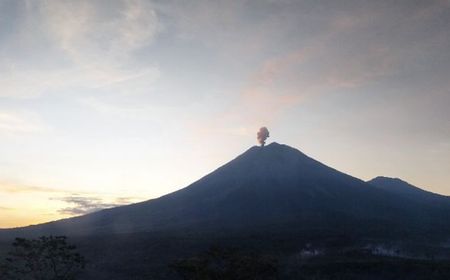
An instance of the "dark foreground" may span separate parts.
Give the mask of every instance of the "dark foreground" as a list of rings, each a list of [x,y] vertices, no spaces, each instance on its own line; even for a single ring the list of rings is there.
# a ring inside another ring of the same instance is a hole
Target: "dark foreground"
[[[118,279],[317,279],[413,279],[450,279],[450,249],[421,245],[419,240],[406,244],[399,241],[383,242],[379,240],[365,240],[343,236],[326,236],[322,235],[300,236],[259,236],[255,235],[243,236],[228,235],[219,237],[187,235],[181,236],[143,233],[134,234],[80,238],[71,237],[70,241],[77,245],[79,251],[88,261],[86,268],[77,279],[95,280]],[[0,254],[4,255],[10,244],[5,241],[0,244]]]

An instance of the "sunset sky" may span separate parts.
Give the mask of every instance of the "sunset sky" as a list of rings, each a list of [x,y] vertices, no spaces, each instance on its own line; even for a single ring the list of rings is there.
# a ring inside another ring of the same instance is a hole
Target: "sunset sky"
[[[0,228],[26,225],[82,214],[102,208],[154,198],[184,187],[232,159],[256,143],[256,133],[260,126],[267,126],[271,134],[269,140],[287,144],[332,167],[365,180],[381,175],[400,178],[430,191],[450,196],[450,0],[316,1],[241,1],[51,0],[0,0]]]

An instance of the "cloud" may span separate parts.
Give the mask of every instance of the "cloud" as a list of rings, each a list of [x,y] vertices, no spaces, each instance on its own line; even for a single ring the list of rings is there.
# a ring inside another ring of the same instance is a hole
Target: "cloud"
[[[159,76],[158,68],[148,63],[144,64],[134,57],[134,52],[151,44],[160,29],[159,20],[150,2],[142,0],[92,1],[66,1],[47,0],[43,1],[21,1],[17,4],[23,6],[18,16],[23,20],[14,27],[18,30],[0,50],[0,81],[2,88],[0,95],[4,97],[27,98],[39,96],[45,93],[71,89],[95,89],[102,88],[122,93],[141,93],[146,91]]]
[[[39,117],[39,116],[30,112],[22,111],[0,110],[0,135],[14,135],[26,133],[34,133],[43,132],[49,130],[49,128]]]
[[[144,105],[124,105],[123,103],[117,104],[117,102],[109,102],[92,96],[80,99],[80,103],[90,108],[99,113],[109,115],[114,115],[119,117],[137,120],[149,120],[155,118],[155,114],[152,106]]]
[[[241,133],[252,134],[254,130],[261,125],[270,125],[291,109],[296,109],[307,100],[337,93],[352,93],[363,92],[375,85],[392,83],[409,69],[415,69],[418,58],[437,45],[444,46],[446,42],[438,42],[443,34],[449,34],[444,30],[437,30],[430,40],[415,41],[413,28],[423,24],[407,17],[400,20],[391,12],[386,10],[386,6],[357,5],[348,10],[343,9],[344,5],[335,11],[316,15],[323,20],[315,28],[314,36],[310,34],[283,51],[278,51],[259,59],[245,81],[232,105],[201,125],[199,129],[214,130],[218,127],[226,127],[230,129],[220,129],[232,133]],[[289,23],[278,17],[267,30],[267,39],[279,33],[287,42],[293,34],[282,30],[275,30],[275,27]],[[433,4],[431,9],[426,5],[420,9],[416,7],[406,7],[408,12],[426,9],[428,20],[433,20],[429,13],[443,13]],[[260,42],[258,35],[255,40],[270,47],[273,42]],[[298,34],[302,33],[302,25],[298,22]],[[249,34],[248,38],[253,38],[253,34]],[[425,78],[419,75],[418,80]],[[425,32],[419,29],[418,33]]]
[[[107,1],[90,1],[86,0],[76,1],[67,1],[51,0],[38,7],[44,16],[51,35],[61,48],[69,54],[74,61],[83,64],[101,63],[105,58],[126,58],[132,51],[149,44],[160,29],[157,16],[149,1],[137,0]],[[110,7],[105,7],[107,3]]]
[[[316,29],[314,36],[308,35],[301,42],[297,42],[290,47],[265,56],[253,63],[253,71],[246,74],[240,90],[229,95],[236,97],[229,107],[223,110],[199,126],[192,124],[193,129],[205,131],[210,130],[219,131],[216,127],[221,127],[220,132],[235,134],[253,134],[255,129],[262,125],[270,125],[278,120],[284,114],[302,104],[307,100],[331,93],[347,91],[352,92],[360,90],[374,82],[394,74],[401,65],[401,61],[395,57],[400,54],[388,46],[371,38],[359,44],[353,44],[350,38],[359,37],[359,33],[367,28],[372,29],[374,24],[373,20],[380,17],[380,13],[366,10],[360,14],[349,13],[345,11],[325,17],[321,14],[316,16],[323,19]],[[272,17],[259,23],[265,26],[264,35],[266,39],[262,40],[258,32],[247,34],[246,42],[254,40],[255,44],[267,47],[273,46],[274,42],[269,40],[277,36],[286,41],[290,41],[293,34],[287,31],[294,23],[282,18]],[[298,35],[303,31],[300,21],[294,25],[299,26]],[[288,28],[279,29],[280,25]],[[245,53],[247,47],[242,46]],[[242,59],[247,60],[248,55]],[[256,31],[260,29],[253,27]]]
[[[16,194],[21,193],[57,193],[66,192],[64,191],[59,189],[46,187],[35,186],[23,185],[0,182],[0,192]]]
[[[131,203],[134,198],[128,197],[120,197],[115,199],[114,202],[105,202],[102,198],[96,197],[81,196],[75,195],[70,196],[57,198],[51,198],[54,200],[58,200],[73,205],[70,207],[66,207],[57,211],[61,214],[68,215],[82,215],[98,211],[103,209],[115,207],[122,205]]]
[[[48,1],[40,9],[46,20],[50,36],[54,41],[69,57],[75,65],[88,74],[82,79],[86,81],[93,87],[106,87],[113,84],[122,84],[130,81],[135,87],[137,83],[147,80],[151,83],[158,74],[156,67],[140,66],[132,57],[134,51],[151,43],[153,39],[159,31],[159,23],[156,13],[148,1],[134,0],[107,2],[112,8],[110,12],[105,12],[105,8],[101,1],[89,1]]]
[[[132,203],[137,200],[139,200],[142,198],[134,197],[117,197],[114,201],[116,202],[114,203],[121,205],[128,204]]]
[[[238,93],[234,101],[224,110],[198,125],[192,123],[191,128],[197,132],[208,134],[220,134],[225,133],[235,135],[253,135],[255,130],[262,125],[266,125],[270,127],[280,116],[285,111],[303,102],[313,90],[316,85],[311,84],[300,86],[301,81],[306,78],[299,77],[298,69],[309,62],[316,54],[321,49],[307,47],[284,54],[263,60],[253,72],[249,74],[247,79]],[[209,133],[206,131],[213,131],[216,133]]]

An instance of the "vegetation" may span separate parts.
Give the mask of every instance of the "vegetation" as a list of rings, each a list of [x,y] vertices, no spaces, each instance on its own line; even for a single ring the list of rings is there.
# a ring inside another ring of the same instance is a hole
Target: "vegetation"
[[[345,238],[333,238],[318,234],[315,238],[309,236],[304,238],[300,235],[289,238],[283,238],[275,236],[239,236],[226,238],[222,237],[190,236],[190,237],[156,233],[141,233],[106,236],[97,236],[69,239],[77,244],[79,252],[89,260],[89,264],[82,272],[80,266],[76,267],[64,277],[50,273],[40,278],[34,276],[31,272],[6,276],[0,274],[0,280],[22,279],[27,280],[45,279],[50,280],[66,279],[93,280],[121,280],[125,279],[146,280],[151,279],[166,280],[251,279],[267,280],[276,279],[315,280],[396,280],[400,279],[417,280],[450,280],[450,255],[429,251],[435,255],[434,259],[428,258],[423,254],[408,255],[407,252],[415,248],[412,244],[409,250],[404,249],[396,256],[375,254],[364,246],[364,240]],[[21,257],[19,262],[14,262],[14,266],[23,268],[24,261]],[[24,246],[13,247],[8,257],[13,259],[12,253]],[[8,242],[7,251],[0,247],[0,254],[6,254],[10,247]],[[428,247],[421,249],[417,247],[418,252],[426,252]],[[74,254],[77,249],[69,251]],[[8,270],[9,274],[14,270]]]
[[[229,249],[211,248],[207,252],[198,256],[181,260],[171,265],[171,268],[176,271],[181,278],[187,280],[211,280],[215,279],[232,280],[248,280],[257,279],[262,280],[277,279],[278,271],[277,263],[275,258],[253,254],[243,254],[237,251]]]
[[[11,280],[71,280],[75,279],[79,271],[84,268],[86,262],[84,258],[76,251],[76,247],[68,244],[66,236],[44,236],[37,239],[16,238],[12,245],[14,249],[8,253],[8,256],[0,268],[0,279]]]

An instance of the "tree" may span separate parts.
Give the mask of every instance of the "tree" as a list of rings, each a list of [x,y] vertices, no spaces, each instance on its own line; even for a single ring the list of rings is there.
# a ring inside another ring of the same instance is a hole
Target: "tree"
[[[198,256],[181,260],[171,265],[171,267],[183,280],[215,280],[219,279],[224,280],[267,280],[277,279],[278,271],[276,260],[272,257],[253,254],[243,254],[234,250],[217,248],[211,248],[206,252]]]
[[[81,269],[83,269],[86,263],[85,259],[77,252],[75,246],[67,244],[67,238],[64,236],[44,236],[37,239],[16,238],[12,245],[14,249],[9,252],[4,264],[0,268],[0,279],[23,280],[73,280]]]

